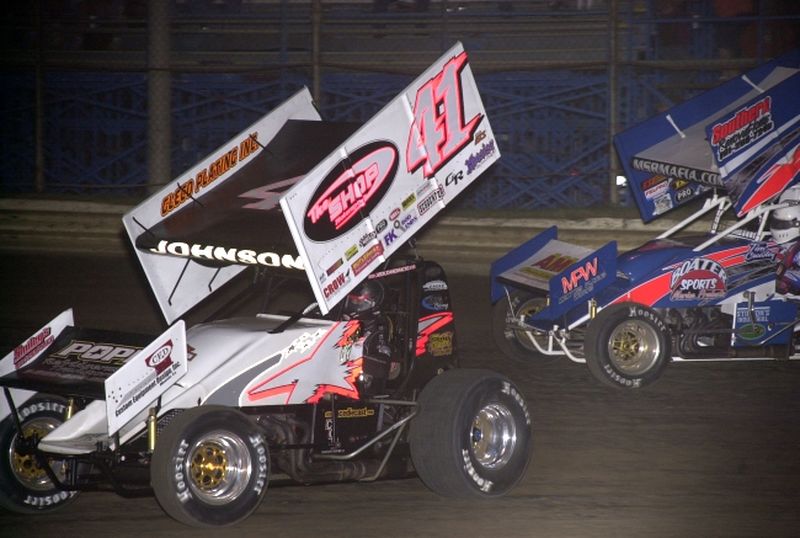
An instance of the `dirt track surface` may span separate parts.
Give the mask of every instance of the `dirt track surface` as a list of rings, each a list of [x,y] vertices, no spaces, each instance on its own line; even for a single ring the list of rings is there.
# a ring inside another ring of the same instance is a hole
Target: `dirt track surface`
[[[800,363],[717,363],[672,365],[658,383],[637,393],[623,393],[601,386],[591,378],[586,367],[565,360],[543,365],[520,365],[502,357],[492,344],[489,326],[488,279],[450,275],[462,365],[494,368],[512,378],[526,396],[534,417],[534,454],[529,470],[518,488],[505,498],[480,502],[462,502],[438,498],[415,479],[359,484],[272,487],[257,513],[235,528],[202,531],[185,527],[164,516],[154,498],[124,499],[110,493],[85,493],[63,511],[37,516],[22,516],[0,511],[0,537],[184,536],[279,536],[283,538],[318,535],[355,537],[394,536],[558,537],[651,536],[791,537],[800,535]],[[66,307],[73,306],[79,326],[136,331],[160,331],[160,318],[135,262],[126,258],[0,254],[0,258],[0,351],[2,355]]]

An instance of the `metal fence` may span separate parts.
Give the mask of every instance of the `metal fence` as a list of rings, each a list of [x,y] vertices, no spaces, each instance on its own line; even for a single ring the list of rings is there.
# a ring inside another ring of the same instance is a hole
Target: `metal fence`
[[[676,2],[634,1],[381,1],[343,2],[279,0],[173,0],[171,7],[172,175],[178,174],[306,84],[315,92],[324,118],[364,122],[457,39],[465,43],[503,157],[489,175],[468,192],[461,205],[492,209],[581,206],[619,202],[613,179],[617,171],[609,143],[610,135],[796,44],[800,7],[786,2],[754,0],[749,12],[719,11],[720,2],[689,0]],[[172,176],[147,177],[147,0],[112,0],[97,2],[64,0],[57,5],[37,1],[6,18],[0,109],[0,152],[4,165],[0,174],[0,194],[35,192],[126,195],[141,195],[149,184],[167,183]]]

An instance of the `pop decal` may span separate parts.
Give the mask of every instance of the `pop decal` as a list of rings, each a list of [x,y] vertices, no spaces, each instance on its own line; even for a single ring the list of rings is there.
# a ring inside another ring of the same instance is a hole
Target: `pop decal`
[[[467,52],[462,52],[446,63],[444,69],[418,89],[413,110],[414,118],[407,145],[406,156],[408,172],[413,173],[422,166],[424,177],[429,178],[474,138],[474,133],[484,116],[479,113],[467,121],[464,120],[464,111],[461,72],[467,64]]]

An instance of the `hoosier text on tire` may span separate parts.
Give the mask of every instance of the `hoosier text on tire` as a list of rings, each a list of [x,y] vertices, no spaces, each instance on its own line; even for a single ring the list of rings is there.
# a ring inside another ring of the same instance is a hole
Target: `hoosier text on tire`
[[[151,483],[156,497],[165,512],[180,522],[199,527],[208,527],[232,525],[244,519],[256,509],[266,493],[269,475],[269,456],[263,430],[247,416],[234,409],[217,406],[203,406],[183,411],[168,424],[158,438],[151,465]]]
[[[457,369],[446,371],[429,382],[423,390],[418,401],[420,407],[419,414],[412,422],[409,438],[412,461],[421,480],[434,492],[447,497],[473,498],[500,496],[512,489],[524,475],[530,458],[532,442],[531,421],[527,406],[521,394],[507,378],[491,371],[471,369]]]

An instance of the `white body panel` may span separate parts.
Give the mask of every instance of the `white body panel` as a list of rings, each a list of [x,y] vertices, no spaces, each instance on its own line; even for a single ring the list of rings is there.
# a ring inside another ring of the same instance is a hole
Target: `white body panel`
[[[355,337],[357,322],[334,322],[302,318],[284,331],[272,335],[268,331],[287,319],[281,316],[259,316],[251,318],[239,318],[198,325],[187,331],[189,352],[187,373],[161,395],[162,406],[159,417],[173,409],[183,409],[205,404],[224,405],[234,407],[314,403],[326,395],[334,393],[357,398],[358,392],[354,383],[361,370],[361,341]],[[39,442],[41,449],[57,453],[70,454],[88,453],[96,449],[96,442],[115,446],[109,431],[106,404],[100,400],[92,403]],[[145,430],[148,409],[143,409],[119,431],[122,444]]]

